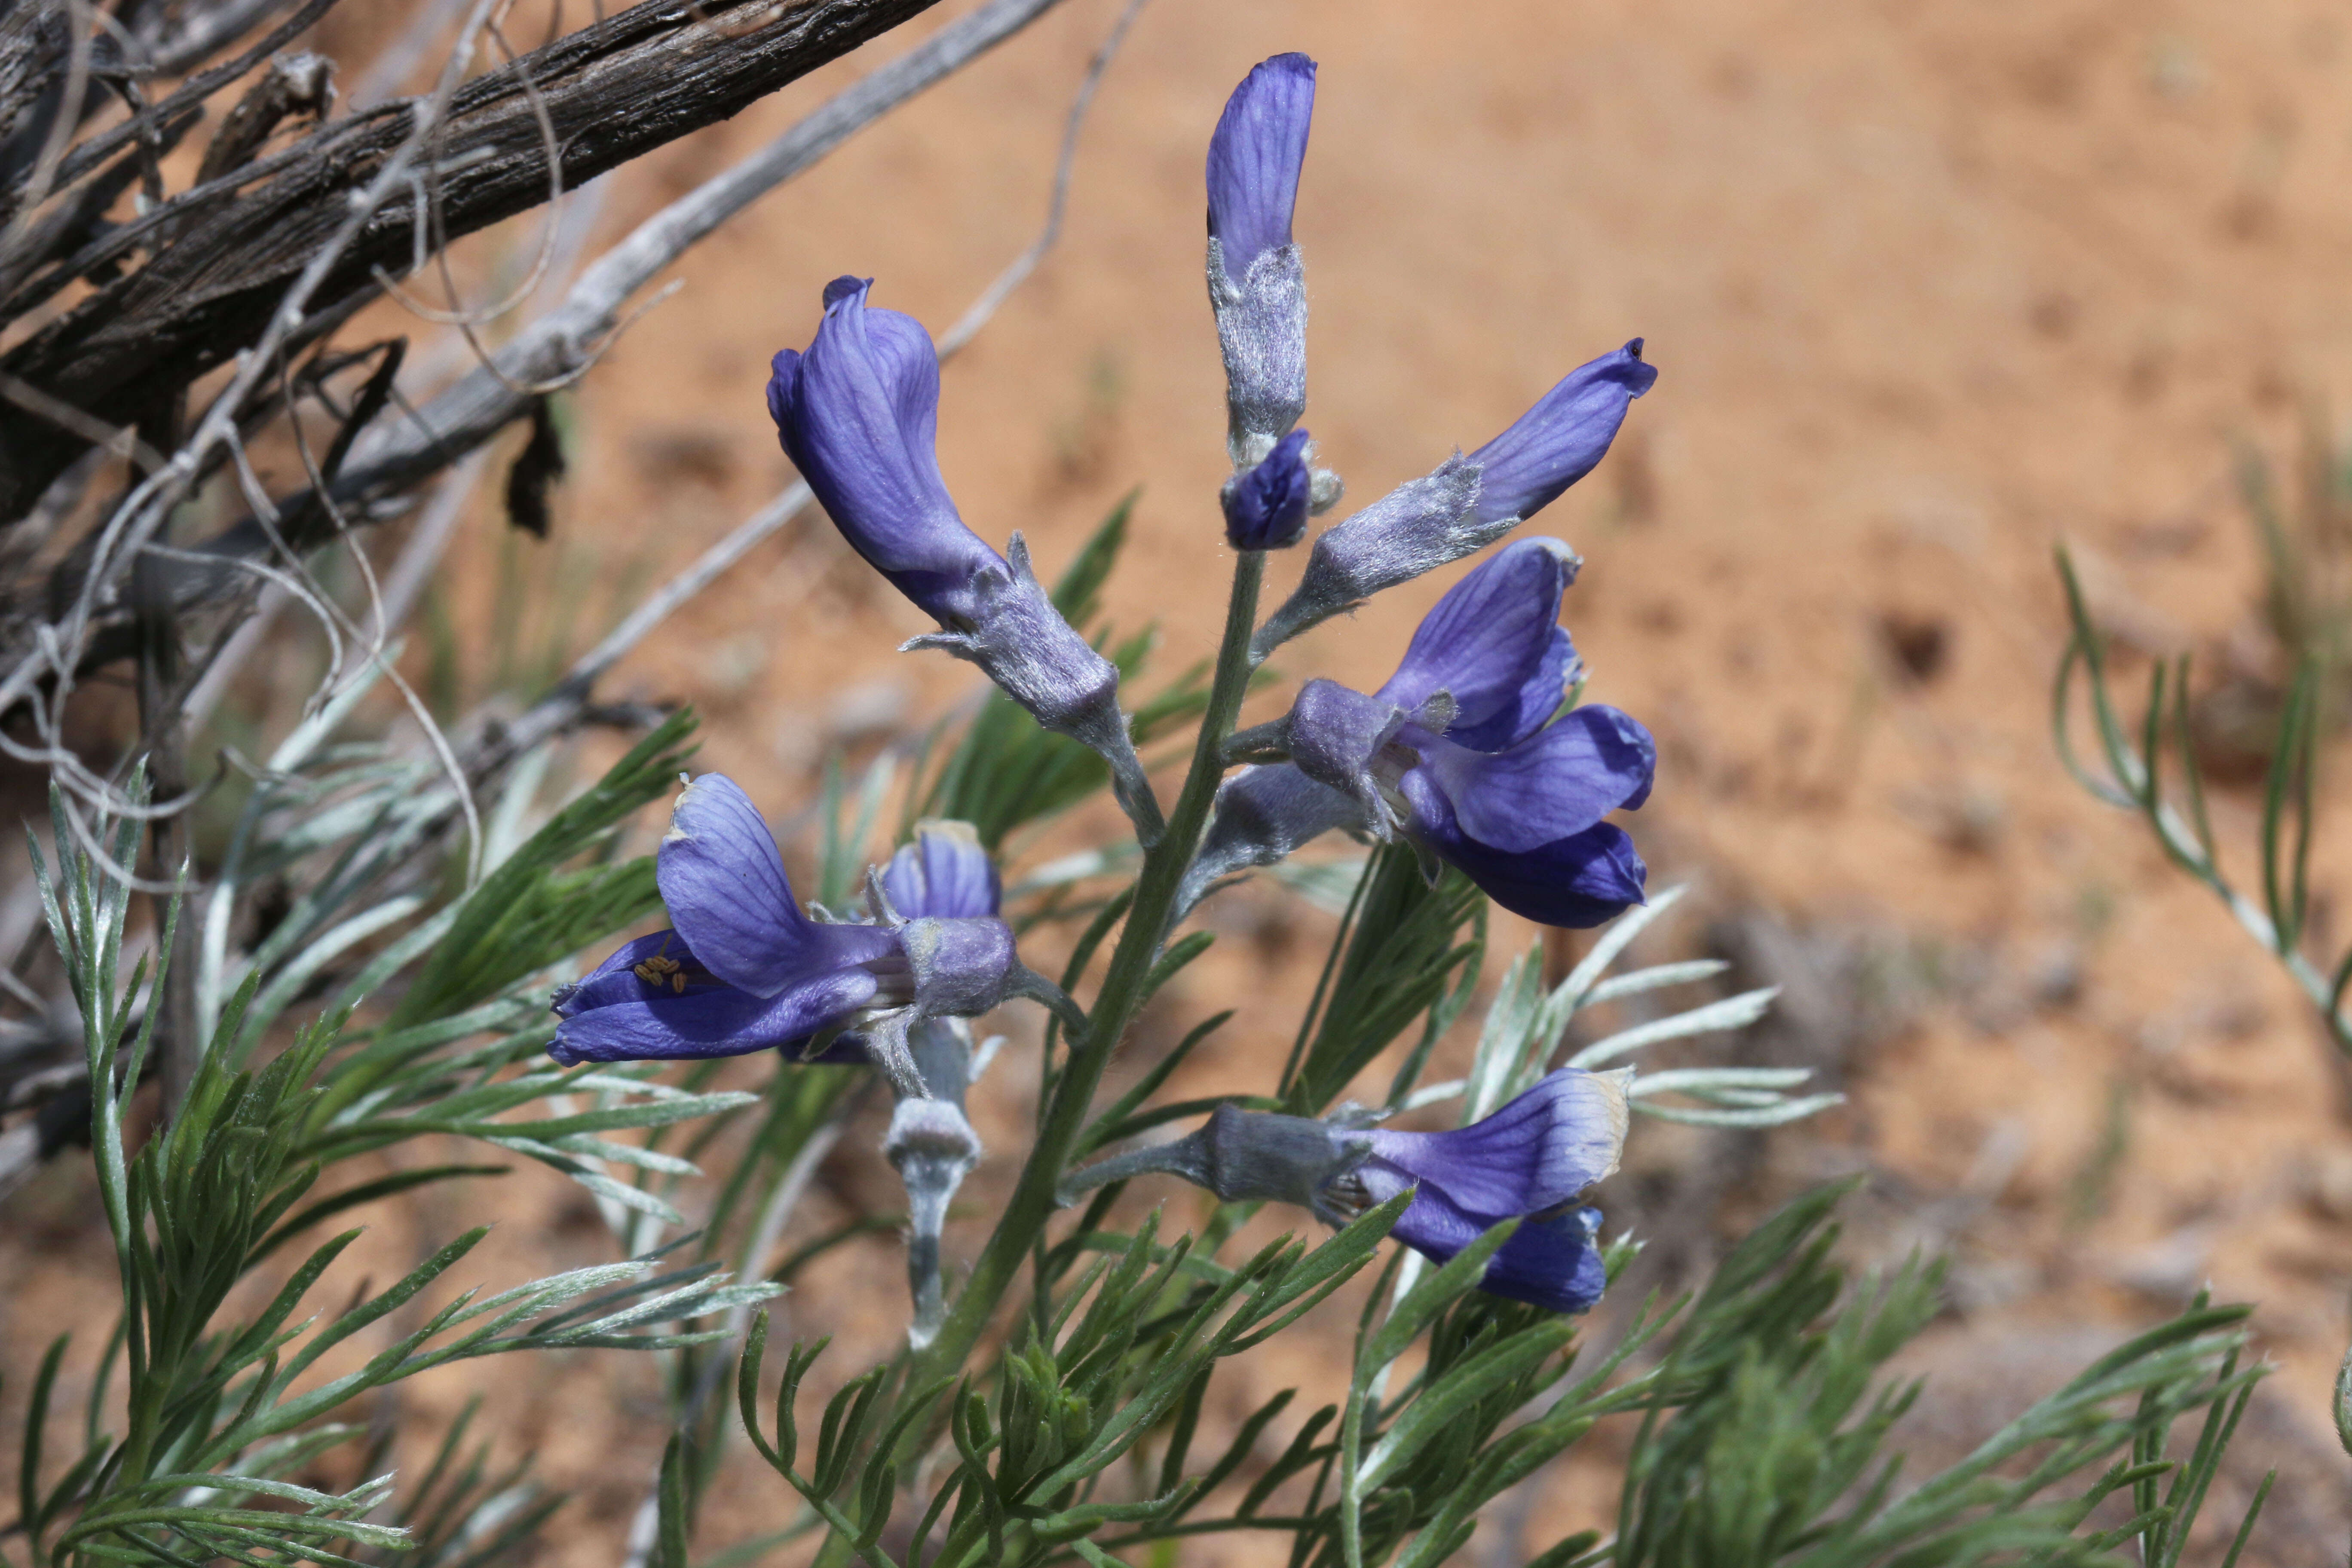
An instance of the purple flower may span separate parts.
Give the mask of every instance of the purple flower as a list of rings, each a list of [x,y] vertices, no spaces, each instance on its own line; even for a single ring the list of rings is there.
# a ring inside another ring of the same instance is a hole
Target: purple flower
[[[1211,140],[1206,164],[1209,234],[1219,242],[1222,263],[1229,279],[1238,287],[1260,256],[1292,244],[1292,222],[1301,169],[1308,138],[1316,85],[1316,62],[1302,53],[1277,55],[1255,67],[1230,97]]]
[[[1644,395],[1655,382],[1658,371],[1642,359],[1643,339],[1638,339],[1570,373],[1507,430],[1470,455],[1469,461],[1480,468],[1480,494],[1474,512],[1483,526],[1504,529],[1531,517],[1597,466],[1609,448],[1633,399]]]
[[[1294,546],[1304,533],[1311,502],[1312,482],[1305,454],[1310,438],[1305,430],[1293,430],[1282,438],[1262,462],[1228,481],[1222,497],[1229,543],[1236,550],[1261,551]]]
[[[1209,231],[1207,280],[1228,377],[1229,454],[1237,470],[1256,465],[1301,416],[1305,408],[1307,308],[1301,259],[1290,228],[1313,107],[1316,62],[1296,53],[1276,56],[1255,67],[1232,94],[1212,138],[1206,168]]]
[[[1524,1222],[1491,1259],[1481,1286],[1486,1291],[1564,1312],[1586,1311],[1601,1295],[1606,1276],[1593,1241],[1599,1211],[1574,1205],[1579,1193],[1615,1171],[1627,1129],[1627,1069],[1598,1074],[1565,1068],[1549,1075],[1493,1115],[1468,1127],[1433,1134],[1368,1130],[1366,1157],[1328,1188],[1324,1197],[1345,1215],[1412,1188],[1416,1196],[1391,1234],[1439,1263],[1446,1262],[1498,1222],[1517,1217]]]
[[[1415,710],[1444,691],[1454,710],[1444,733],[1454,743],[1482,752],[1500,751],[1543,726],[1559,709],[1565,689],[1576,677],[1580,664],[1568,632],[1557,624],[1562,603],[1583,562],[1559,540],[1535,536],[1509,545],[1465,576],[1423,616],[1396,671],[1376,694],[1383,702]]]
[[[682,792],[656,858],[656,879],[676,929],[632,941],[552,1002],[562,1021],[549,1052],[560,1062],[732,1056],[773,1047],[822,1047],[854,1025],[866,1037],[866,1054],[911,1093],[922,1083],[907,1051],[908,1028],[924,1019],[977,1015],[1000,1004],[1022,977],[1010,929],[992,915],[923,915],[873,924],[820,923],[799,908],[768,826],[742,790],[721,774],[704,774]]]
[[[1625,833],[1603,818],[1645,802],[1654,772],[1654,744],[1640,723],[1610,706],[1581,706],[1553,721],[1579,660],[1556,617],[1580,562],[1559,542],[1536,537],[1513,543],[1462,579],[1424,618],[1395,674],[1370,696],[1320,679],[1307,683],[1286,718],[1267,728],[1261,742],[1290,760],[1228,781],[1188,890],[1249,865],[1271,864],[1328,827],[1352,823],[1378,838],[1404,837],[1425,855],[1454,865],[1502,906],[1542,923],[1589,928],[1641,901],[1647,871]]]
[[[1002,899],[1001,875],[970,824],[953,820],[926,819],[916,824],[914,841],[899,848],[879,876],[890,906],[902,917],[970,918],[998,915]]]
[[[941,627],[906,643],[906,648],[936,647],[975,663],[1044,727],[1079,741],[1105,757],[1117,795],[1148,845],[1159,837],[1160,817],[1118,703],[1118,669],[1062,618],[1035,576],[1020,533],[1002,558],[962,522],[940,475],[935,453],[940,365],[929,335],[913,317],[866,305],[872,280],[844,277],[826,286],[824,315],[808,351],[777,353],[766,396],[783,448],[851,545]]]
[[[1443,1264],[1496,1225],[1514,1218],[1523,1222],[1488,1262],[1480,1289],[1559,1311],[1581,1312],[1595,1304],[1607,1280],[1595,1240],[1600,1212],[1577,1205],[1580,1193],[1616,1170],[1627,1129],[1630,1068],[1598,1074],[1562,1068],[1480,1122],[1445,1133],[1401,1132],[1220,1106],[1206,1124],[1183,1139],[1117,1155],[1078,1173],[1066,1186],[1066,1194],[1147,1173],[1178,1173],[1230,1201],[1271,1200],[1299,1204],[1336,1227],[1410,1188],[1415,1194],[1391,1235]]]
[[[1641,358],[1642,340],[1638,339],[1570,373],[1507,430],[1466,458],[1455,454],[1425,477],[1409,481],[1318,537],[1299,586],[1253,638],[1253,655],[1261,660],[1283,642],[1382,591],[1478,551],[1539,510],[1597,466],[1607,451],[1632,403],[1654,384],[1658,372]]]
[[[824,319],[806,353],[787,349],[775,354],[766,397],[781,444],[848,542],[915,604],[945,626],[973,623],[979,616],[979,580],[1004,565],[993,551],[963,523],[940,474],[935,452],[940,365],[929,334],[911,316],[865,305],[872,280],[844,277],[825,287]]]

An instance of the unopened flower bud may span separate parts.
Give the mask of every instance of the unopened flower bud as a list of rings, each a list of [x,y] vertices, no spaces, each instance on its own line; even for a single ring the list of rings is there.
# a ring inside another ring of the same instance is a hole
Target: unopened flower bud
[[[1235,550],[1255,551],[1285,548],[1297,543],[1304,532],[1310,507],[1312,482],[1304,456],[1310,438],[1305,430],[1294,430],[1281,439],[1261,463],[1227,481],[1222,495],[1228,541]]]

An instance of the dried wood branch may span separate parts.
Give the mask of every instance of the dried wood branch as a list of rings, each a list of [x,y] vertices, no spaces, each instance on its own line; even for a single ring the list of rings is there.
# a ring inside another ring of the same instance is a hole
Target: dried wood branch
[[[216,569],[189,568],[174,575],[174,606],[183,614],[250,588],[253,579],[237,563],[276,554],[273,534],[297,552],[320,546],[334,537],[333,511],[353,524],[388,516],[381,502],[416,488],[488,442],[530,410],[530,387],[578,375],[611,339],[631,298],[696,244],[757,199],[805,170],[850,136],[1018,32],[1061,0],[992,0],[906,55],[864,77],[766,145],[653,216],[587,267],[563,300],[501,347],[491,364],[479,367],[409,415],[388,416],[358,436],[327,498],[305,490],[278,504],[275,525],[249,517],[198,549],[221,563]],[[118,615],[95,626],[83,667],[85,672],[131,656],[137,645],[127,617]],[[75,593],[79,584],[59,581],[45,595],[54,603]],[[23,656],[12,637],[0,659],[4,666]]]
[[[696,561],[664,584],[567,671],[565,677],[521,714],[487,734],[476,763],[488,773],[577,725],[592,710],[594,685],[667,618],[721,578],[753,548],[790,525],[814,500],[805,479],[795,479],[785,490],[704,552]],[[1034,239],[982,293],[937,347],[943,364],[967,347],[1057,242],[1066,207],[1080,131],[1102,79],[1147,0],[1129,0],[1088,66],[1068,114],[1053,178],[1045,222]],[[1045,8],[1034,0],[998,0],[1003,10]],[[980,22],[985,11],[967,20]]]
[[[325,126],[281,154],[169,201],[62,265],[77,274],[124,262],[142,242],[159,246],[144,264],[110,282],[0,360],[0,369],[109,425],[134,424],[163,396],[178,397],[194,379],[263,339],[288,286],[307,270],[351,216],[350,194],[372,182],[413,131],[412,110],[404,101]],[[696,7],[647,0],[465,84],[433,135],[439,233],[455,238],[538,205],[551,185],[527,76],[557,131],[562,184],[569,187],[720,119],[925,9],[933,0],[711,0]],[[386,202],[352,237],[310,300],[320,310],[373,289],[374,270],[408,271],[426,215],[421,178],[404,201]],[[0,410],[0,521],[19,519],[88,443],[82,437],[14,408]]]

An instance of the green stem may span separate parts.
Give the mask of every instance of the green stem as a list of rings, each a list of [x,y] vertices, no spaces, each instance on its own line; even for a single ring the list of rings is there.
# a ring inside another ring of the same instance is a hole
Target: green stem
[[[1163,944],[1176,898],[1202,833],[1223,771],[1223,742],[1234,728],[1250,678],[1249,645],[1264,570],[1264,553],[1244,551],[1236,562],[1223,640],[1191,767],[1160,842],[1147,854],[1124,928],[1088,1019],[1087,1042],[1074,1047],[1057,1082],[1013,1194],[938,1337],[915,1361],[908,1386],[922,1386],[961,1366],[1056,1208],[1055,1189],[1085,1127],[1096,1091],[1114,1050],[1139,1007],[1151,967]],[[922,1435],[910,1429],[907,1443],[919,1444]]]

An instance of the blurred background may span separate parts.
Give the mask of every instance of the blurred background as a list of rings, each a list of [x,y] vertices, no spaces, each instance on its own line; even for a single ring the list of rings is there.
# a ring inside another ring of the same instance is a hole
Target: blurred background
[[[1655,950],[1731,958],[1738,983],[1787,988],[1741,1059],[1814,1066],[1850,1098],[1839,1110],[1769,1135],[1641,1124],[1603,1206],[1651,1242],[1649,1282],[1672,1287],[1780,1198],[1830,1174],[1871,1172],[1845,1244],[1863,1261],[1951,1253],[1953,1310],[1911,1359],[1934,1379],[1909,1443],[1939,1454],[2198,1291],[2259,1302],[2258,1340],[2281,1370],[2252,1407],[2241,1469],[2281,1468],[2259,1548],[2283,1564],[2338,1552],[2348,1489],[2326,1411],[2352,1292],[2352,1079],[2312,1013],[2214,900],[2063,771],[2050,736],[2050,680],[2069,635],[2052,547],[2068,541],[2128,691],[2148,659],[2192,650],[2217,833],[2250,875],[2262,762],[2288,664],[2337,636],[2351,509],[2352,21],[2319,3],[1773,5],[1150,0],[1106,75],[1080,139],[1059,243],[945,375],[940,459],[968,522],[994,543],[1021,530],[1049,580],[1122,496],[1138,496],[1108,618],[1159,628],[1162,677],[1211,652],[1225,575],[1222,374],[1202,281],[1201,156],[1224,94],[1256,59],[1297,48],[1321,62],[1316,122],[1297,221],[1312,298],[1309,428],[1358,504],[1496,433],[1567,369],[1637,335],[1662,373],[1602,468],[1538,520],[1586,557],[1564,615],[1602,700],[1649,723],[1662,747],[1657,793],[1631,826],[1659,888],[1695,882]],[[471,495],[401,665],[439,712],[533,692],[654,586],[790,481],[761,396],[771,353],[807,342],[829,278],[874,276],[874,299],[943,331],[1040,229],[1070,100],[1124,0],[1074,0],[766,198],[670,269],[681,283],[552,406],[568,463],[544,540],[510,527],[497,479],[522,443],[510,434]],[[703,763],[736,776],[780,825],[810,806],[830,756],[855,772],[948,713],[980,680],[966,666],[892,650],[927,626],[811,510],[655,633],[604,684],[605,700],[691,701],[705,717]],[[651,1369],[580,1357],[578,1376],[495,1388],[482,1422],[579,1500],[550,1537],[564,1563],[617,1563],[663,1439]],[[1286,1048],[1291,1006],[1253,1024],[1248,999],[1303,996],[1331,922],[1269,889],[1244,888],[1208,907],[1219,947],[1169,991],[1144,1030],[1171,1036],[1223,1005],[1244,1006],[1171,1093],[1247,1089]],[[63,1159],[10,1194],[0,1237],[0,1327],[13,1365],[113,1279],[86,1178]],[[590,253],[949,18],[955,4],[569,198]],[[805,1272],[783,1315],[878,1354],[900,1330],[898,1252],[883,1235],[845,1245]],[[1280,670],[1375,685],[1455,569],[1398,591],[1283,650]],[[500,1256],[593,1262],[612,1240],[577,1188],[531,1167],[468,1200],[505,1214]],[[1474,1550],[1500,1564],[1614,1506],[1605,1441],[1521,1492]],[[814,1174],[805,1236],[894,1206],[875,1101]],[[318,675],[292,658],[246,670],[215,723],[226,737],[282,733]],[[2316,850],[2314,943],[2341,946],[2352,883],[2343,811]],[[383,1271],[456,1223],[438,1190],[373,1215]],[[377,0],[331,14],[309,47],[362,58],[405,22]],[[787,1500],[747,1468],[709,1504],[718,1531],[774,1529]],[[467,242],[470,279],[513,278],[538,242],[530,216]],[[975,1115],[998,1151],[1026,1122],[1017,1048]],[[1011,876],[1085,845],[1116,819],[1076,817],[1023,847]],[[968,1185],[948,1250],[976,1249],[1006,1157]],[[1538,935],[1497,913],[1486,978]],[[1263,1389],[1318,1374],[1285,1342]],[[1248,1543],[1199,1543],[1185,1563],[1254,1562]],[[457,1376],[405,1394],[458,1405],[475,1389]],[[568,766],[602,765],[622,742],[591,735]],[[383,303],[362,325],[428,331]]]

